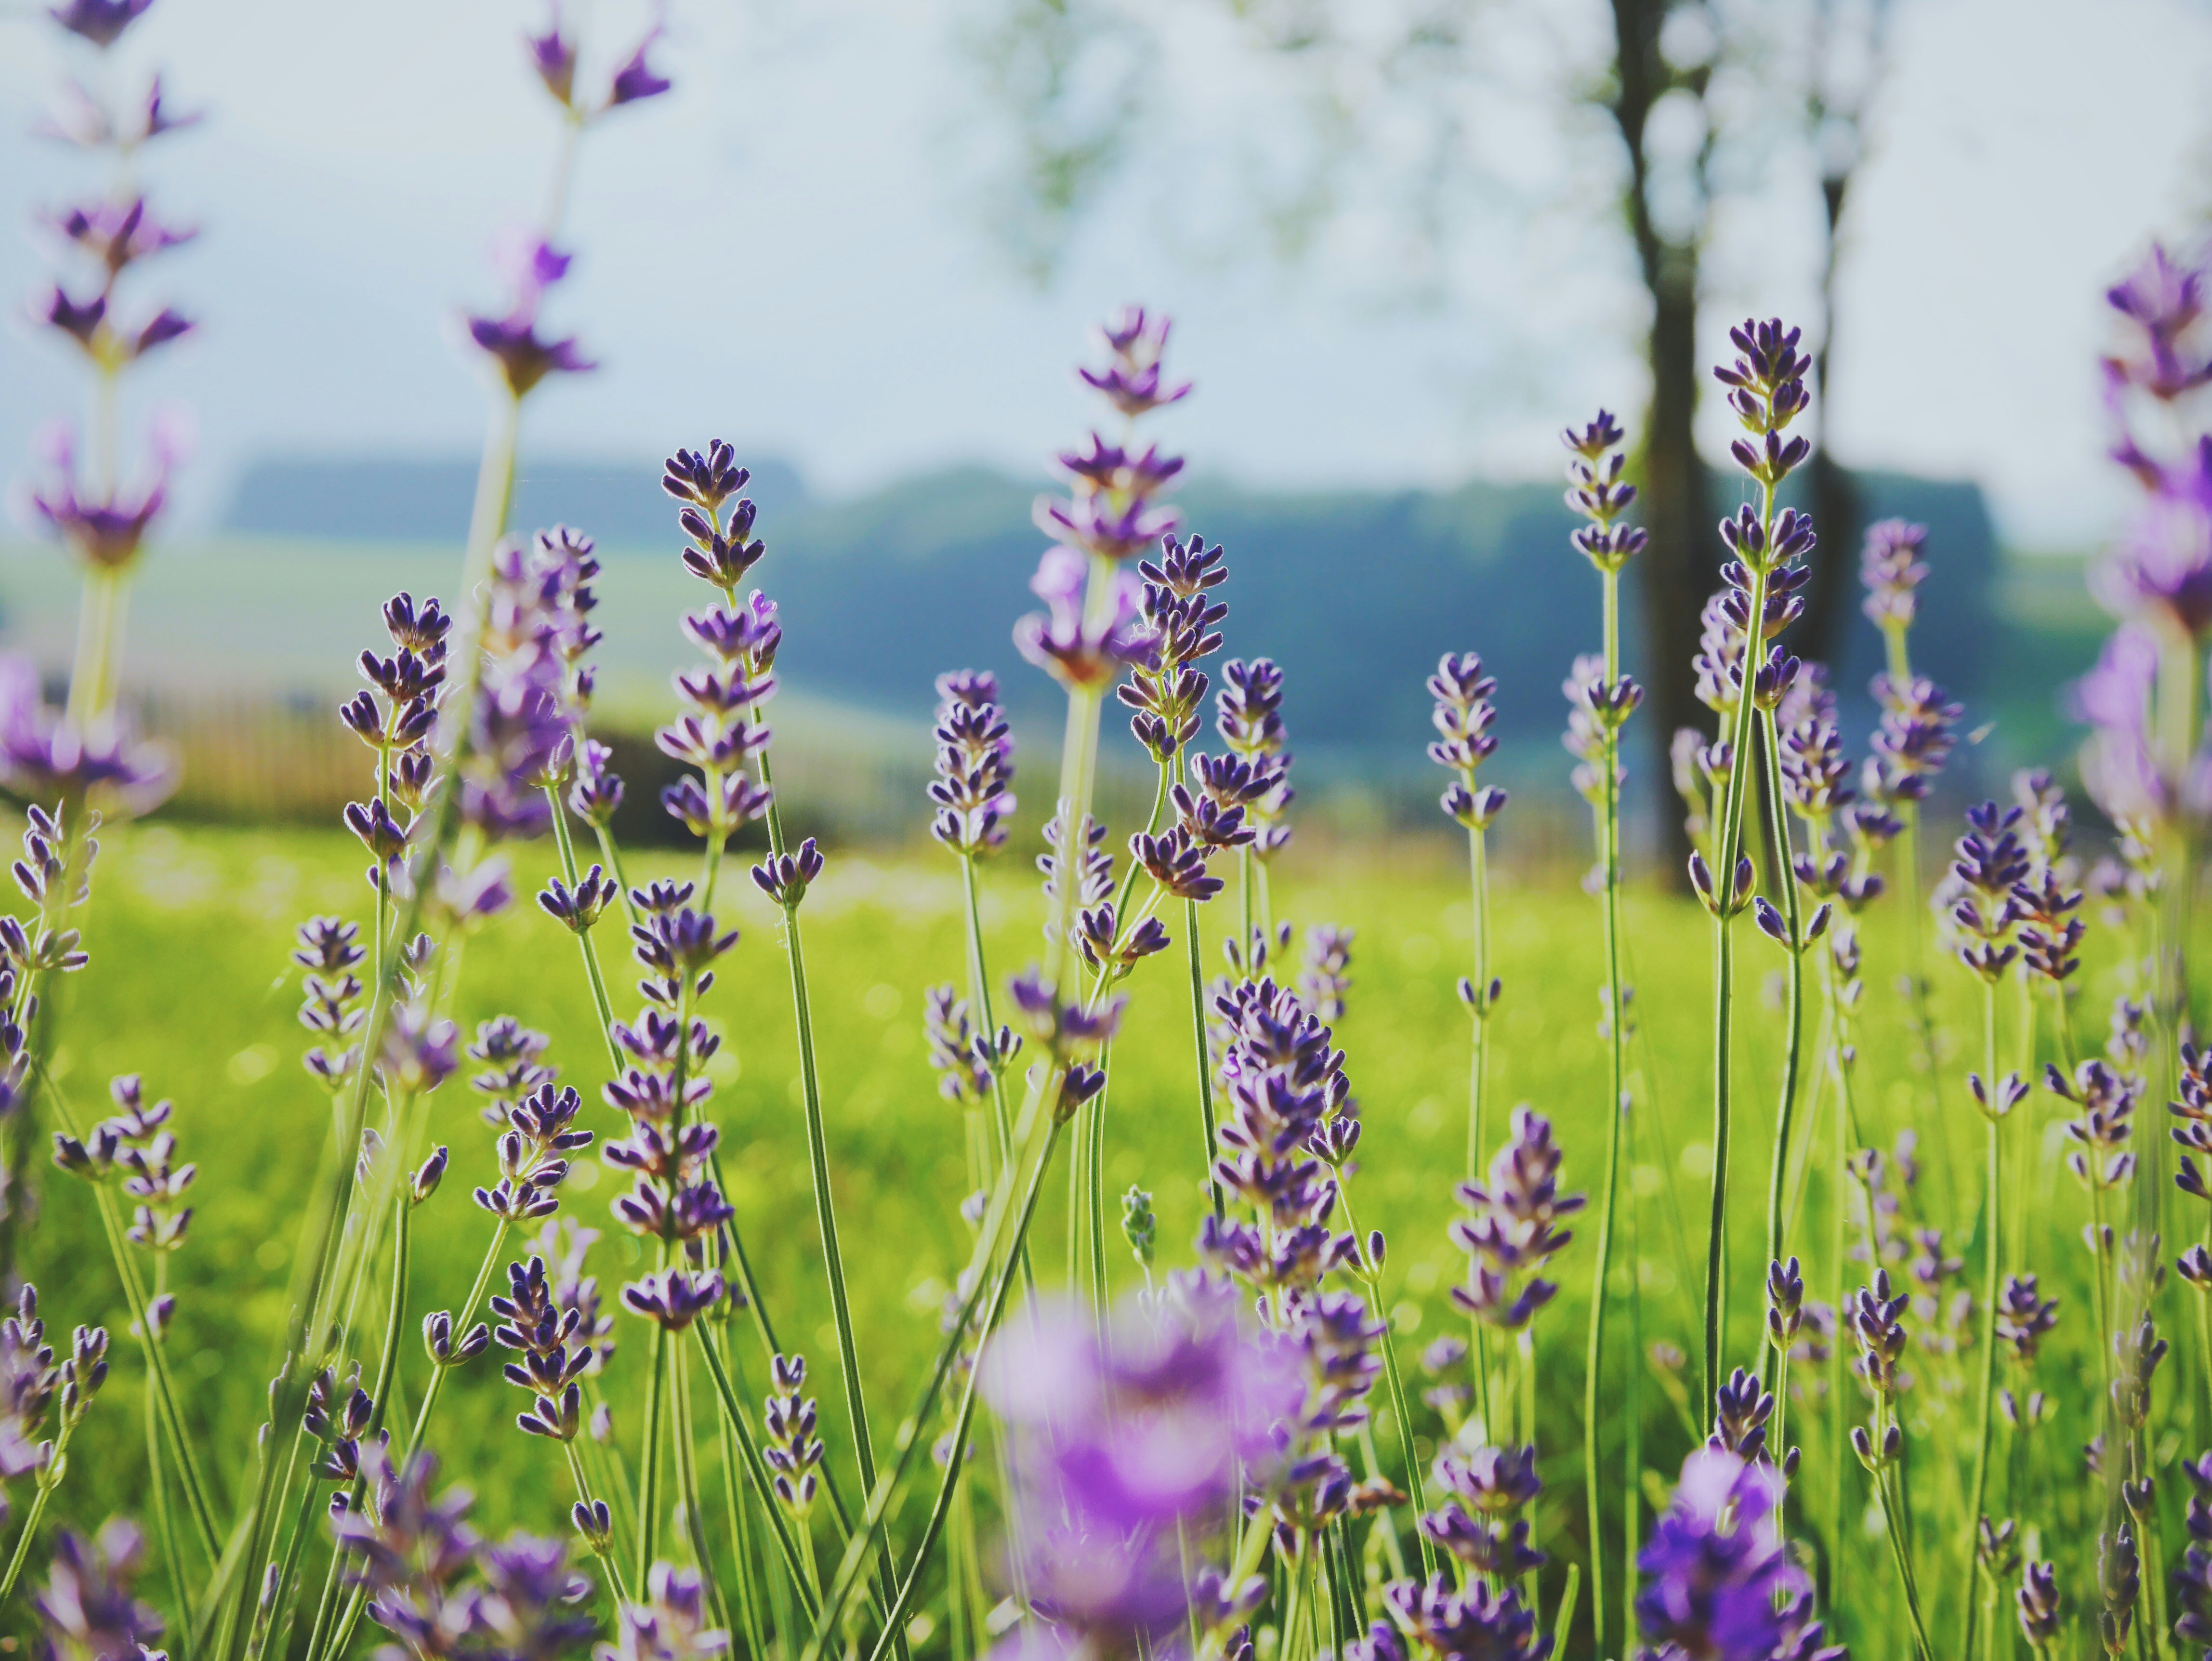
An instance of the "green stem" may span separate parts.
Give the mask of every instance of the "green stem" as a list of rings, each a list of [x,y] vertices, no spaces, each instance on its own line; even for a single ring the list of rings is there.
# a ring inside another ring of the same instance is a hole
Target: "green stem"
[[[623,1069],[622,1056],[611,1034],[615,1019],[609,993],[588,928],[574,931],[611,1068],[618,1076]],[[545,790],[564,880],[573,893],[580,880],[578,864],[563,804],[557,788],[549,784]]]
[[[725,1633],[732,1630],[726,1597],[713,1563],[697,1476],[690,1381],[684,1346],[672,1342],[668,1345],[668,1360],[674,1404],[674,1462],[678,1488],[695,1561],[705,1585],[716,1624]]]
[[[726,1416],[716,1416],[718,1456],[720,1463],[727,1522],[732,1539],[741,1615],[750,1656],[765,1661],[769,1652],[758,1588],[756,1582],[753,1546],[745,1498],[739,1486],[739,1460]]]
[[[1603,870],[1603,923],[1607,974],[1608,1084],[1607,1146],[1585,1367],[1583,1427],[1594,1647],[1601,1655],[1606,1610],[1599,1408],[1625,1118],[1626,1007],[1621,956],[1620,833],[1618,793],[1619,728],[1607,726],[1598,768],[1602,776],[1598,838]],[[1607,685],[1618,676],[1618,573],[1608,569],[1603,575]]]
[[[749,1483],[763,1507],[805,1613],[811,1622],[820,1622],[819,1603],[805,1569],[804,1554],[787,1525],[785,1516],[775,1496],[771,1480],[760,1452],[758,1439],[734,1391],[720,1354],[704,1330],[698,1329],[698,1341],[721,1403],[725,1420],[735,1436]]]
[[[1985,1504],[1993,1412],[1996,1353],[1996,1313],[2003,1238],[2000,1120],[1992,1110],[1986,1118],[1986,1202],[1984,1225],[1984,1266],[1980,1338],[1981,1364],[1971,1494],[1965,1522],[1967,1581],[1961,1657],[1973,1656],[1979,1609],[1972,1590],[1978,1577],[1978,1526]],[[1996,1070],[1996,983],[1984,982],[1984,1086],[1991,1110],[2002,1101]]]
[[[595,1502],[592,1487],[585,1472],[579,1452],[572,1441],[563,1443],[562,1447],[580,1500],[589,1509]],[[620,1603],[626,1604],[631,1601],[631,1594],[617,1553],[611,1549],[595,1553],[602,1561],[611,1589]],[[708,1573],[702,1560],[702,1574]],[[714,1585],[709,1575],[710,1588]]]
[[[1786,1037],[1767,1202],[1765,1254],[1770,1263],[1784,1262],[1786,1244],[1784,1200],[1790,1146],[1798,1093],[1803,1005],[1803,945],[1800,898],[1793,867],[1775,714],[1762,710],[1758,721],[1759,747],[1766,778],[1771,861],[1783,899],[1782,912],[1789,935],[1786,1001]]]
[[[660,1509],[661,1430],[666,1414],[666,1392],[670,1365],[670,1334],[665,1327],[655,1324],[642,1445],[638,1540],[634,1580],[640,1585],[646,1585],[658,1554]]]
[[[923,1432],[969,1324],[983,1303],[985,1273],[997,1255],[997,1235],[1004,1226],[1012,1192],[1011,1167],[995,1191],[975,1250],[975,1284],[954,1320],[915,1410],[900,1428],[896,1460],[870,1494],[860,1523],[824,1594],[822,1615],[801,1661],[821,1661],[836,1620],[860,1577],[869,1542],[876,1537],[925,1438]],[[1034,1218],[1036,1202],[1065,1124],[1053,1113],[1043,1132],[1043,1143],[1025,1185],[1006,1257],[992,1276],[981,1333],[986,1337],[999,1323],[1012,1283],[1015,1257]],[[948,1465],[906,1578],[896,1592],[872,1661],[881,1661],[885,1644],[899,1636],[921,1571],[945,1521],[957,1479],[957,1463]],[[951,1447],[964,1449],[973,1419],[979,1368],[969,1368],[952,1431]],[[1057,1080],[1047,1078],[1044,1088],[1057,1089]]]
[[[1726,1216],[1732,1107],[1733,910],[1743,819],[1755,765],[1752,752],[1756,673],[1765,645],[1763,629],[1768,575],[1763,564],[1753,571],[1742,675],[1731,738],[1731,762],[1711,875],[1716,902],[1716,1001],[1711,1196],[1708,1235],[1702,1384],[1705,1410],[1711,1415],[1720,1374],[1727,1283]],[[1769,484],[1762,488],[1761,524],[1771,534],[1775,492]]]
[[[1225,1216],[1225,1196],[1215,1172],[1217,1129],[1206,1035],[1206,996],[1199,934],[1199,910],[1195,900],[1184,899],[1184,920],[1196,1074],[1202,1135],[1201,1167],[1216,1220]]]
[[[836,1220],[804,955],[797,905],[785,907],[786,940],[799,1048],[803,1098],[817,1230],[825,1262],[849,1428],[862,1489],[872,1489],[876,1482],[876,1468]],[[885,1587],[891,1584],[893,1567],[888,1545],[882,1549],[878,1572]]]
[[[1364,1235],[1353,1214],[1347,1185],[1339,1172],[1339,1195],[1345,1209],[1347,1228],[1353,1238],[1357,1270],[1367,1287],[1375,1313],[1382,1324],[1382,1348],[1385,1372],[1404,1469],[1409,1504],[1417,1514],[1421,1510],[1422,1475],[1416,1449],[1408,1402],[1395,1349],[1394,1328],[1383,1306],[1381,1264],[1369,1255]],[[1432,1576],[1437,1571],[1435,1548],[1428,1536],[1415,1527],[1424,1576]]]

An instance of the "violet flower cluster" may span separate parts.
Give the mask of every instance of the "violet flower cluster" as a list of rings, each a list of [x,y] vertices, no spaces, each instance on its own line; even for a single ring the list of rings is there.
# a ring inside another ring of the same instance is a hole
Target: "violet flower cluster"
[[[1284,1467],[1285,1422],[1297,1412],[1304,1392],[1295,1348],[1249,1329],[1223,1281],[1198,1273],[1178,1275],[1167,1298],[1124,1306],[1103,1340],[1090,1314],[1045,1307],[1006,1323],[981,1358],[983,1388],[1022,1451],[1017,1464],[1023,1514],[1041,1519],[1036,1531],[1013,1542],[1031,1605],[1057,1638],[1057,1649],[1103,1658],[1130,1658],[1178,1641],[1188,1625],[1215,1634],[1249,1616],[1267,1592],[1263,1579],[1229,1582],[1219,1569],[1181,1565],[1177,1536],[1198,1553],[1216,1532],[1242,1484],[1272,1492]]]

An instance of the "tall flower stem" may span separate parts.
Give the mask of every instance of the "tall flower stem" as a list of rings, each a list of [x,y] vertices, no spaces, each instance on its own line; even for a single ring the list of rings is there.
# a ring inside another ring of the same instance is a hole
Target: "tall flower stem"
[[[714,1567],[706,1530],[706,1518],[697,1477],[696,1445],[689,1368],[684,1347],[672,1342],[667,1348],[674,1412],[674,1468],[688,1535],[696,1566],[706,1585],[715,1621],[724,1632],[732,1630],[726,1599]]]
[[[198,1542],[211,1565],[219,1562],[222,1548],[204,1482],[200,1474],[178,1404],[179,1397],[162,1345],[155,1337],[149,1299],[134,1262],[130,1257],[119,1208],[105,1183],[94,1183],[95,1204],[132,1320],[146,1354],[150,1385],[158,1399],[161,1420],[177,1461],[179,1480]],[[47,1092],[65,1129],[72,1135],[82,1134],[64,1092],[50,1074],[44,1074]]]
[[[637,1584],[644,1585],[659,1552],[661,1502],[662,1431],[667,1418],[667,1385],[672,1366],[670,1335],[665,1326],[654,1325],[641,1451],[637,1550],[634,1578]]]
[[[899,1582],[882,1632],[870,1656],[870,1661],[882,1661],[902,1629],[921,1574],[944,1526],[957,1483],[957,1468],[972,1426],[981,1367],[974,1366],[969,1372],[950,1436],[954,1457],[940,1482],[922,1533],[914,1548],[906,1577]],[[1026,1232],[1062,1128],[1055,1115],[1024,1193],[1015,1238]],[[860,1543],[856,1536],[825,1598],[824,1617],[805,1653],[817,1659],[840,1603],[838,1586],[845,1585]],[[1012,1285],[1012,1257],[999,1271],[980,1331],[988,1335],[1000,1323]],[[900,1461],[890,1475],[893,1484],[920,1436],[903,1428]],[[878,1495],[872,1493],[864,1524],[872,1531],[880,1525]]]
[[[425,821],[418,821],[413,879],[393,938],[411,939],[458,824],[459,787],[453,775],[468,751],[471,713],[480,678],[483,589],[511,503],[520,400],[509,395],[500,405],[489,427],[480,468],[465,558],[463,611],[467,628],[458,650],[461,676],[447,705],[462,712],[455,729],[447,780]],[[364,1061],[340,1119],[337,1136],[310,1203],[284,1342],[287,1366],[271,1405],[271,1423],[295,1422],[304,1407],[306,1348],[353,1192],[373,1067],[365,1063],[380,1050],[398,989],[398,953],[390,952],[376,980],[361,1037]],[[268,1514],[279,1461],[265,1459],[242,1525],[247,1546],[236,1583],[236,1607],[224,1617],[228,1631],[237,1634],[247,1624],[240,1616],[260,1581],[264,1549],[262,1521]],[[350,1616],[356,1620],[362,1604],[356,1598]]]
[[[1981,1366],[1971,1493],[1965,1524],[1969,1583],[1966,1591],[1961,1657],[1973,1656],[1980,1601],[1974,1594],[1974,1582],[1979,1576],[1977,1529],[1985,1505],[1992,1429],[1996,1355],[1996,1318],[2003,1244],[2000,1116],[1989,1111],[1986,1116],[1985,1206],[1984,1220],[1984,1281],[1980,1326]],[[2003,1101],[1996,1069],[1996,983],[1985,979],[1984,1005],[1984,1077],[1992,1110]]]
[[[739,1486],[740,1458],[727,1418],[718,1415],[716,1422],[718,1451],[721,1469],[727,1526],[732,1538],[741,1617],[749,1654],[762,1658],[769,1654],[766,1630],[760,1605],[760,1590],[756,1581],[752,1533],[744,1492]]]
[[[1766,1260],[1780,1263],[1785,1257],[1784,1187],[1799,1086],[1803,1021],[1803,941],[1800,899],[1794,868],[1779,755],[1778,721],[1773,710],[1761,710],[1758,718],[1760,757],[1766,782],[1771,861],[1783,900],[1781,910],[1789,936],[1786,970],[1786,1035],[1766,1210]]]
[[[1757,657],[1767,591],[1767,572],[1763,563],[1753,570],[1743,674],[1731,737],[1732,763],[1716,846],[1717,857],[1714,867],[1716,999],[1711,1195],[1708,1232],[1701,1398],[1711,1411],[1720,1374],[1727,1289],[1726,1218],[1732,1112],[1733,913],[1743,814],[1752,772],[1751,755]],[[1774,490],[1762,486],[1761,526],[1771,538],[1774,515]]]
[[[737,1397],[724,1362],[708,1334],[695,1326],[701,1350],[722,1404],[724,1419],[734,1434],[749,1483],[762,1505],[787,1572],[789,1582],[810,1621],[819,1621],[819,1605],[799,1542],[796,1541],[775,1497],[770,1477],[760,1451],[758,1438]]]
[[[981,919],[979,875],[974,855],[963,855],[961,859],[965,917],[966,952],[970,995],[984,1037],[995,1043],[998,1025],[994,1011]],[[1012,1157],[1012,1129],[1002,1065],[994,1059],[991,1073],[996,1164],[980,1173],[986,1178]]]
[[[606,985],[588,928],[575,931],[603,1040],[607,1046],[611,1064],[618,1077],[622,1069],[621,1056],[612,1036],[614,1013]],[[580,877],[573,841],[567,822],[566,810],[557,788],[549,785],[545,789],[557,851],[564,880],[573,892]],[[705,903],[711,905],[711,895]]]
[[[875,1487],[876,1469],[835,1214],[804,954],[796,904],[784,910],[786,941],[800,1051],[802,1089],[817,1229],[824,1256],[846,1405],[858,1470],[864,1492]],[[881,1553],[878,1571],[885,1586],[891,1585],[892,1564],[887,1545]],[[782,840],[774,816],[769,821],[777,843]]]
[[[1385,1312],[1381,1346],[1410,1504],[1418,1514],[1420,1508],[1421,1469],[1412,1427],[1412,1416],[1395,1348],[1394,1330]],[[1353,1216],[1348,1189],[1340,1172],[1340,1192],[1357,1254],[1354,1268],[1366,1287],[1372,1308],[1382,1311],[1382,1263],[1369,1254],[1364,1236]],[[1426,1534],[1415,1528],[1424,1576],[1434,1575],[1437,1567],[1434,1545]]]
[[[913,1413],[901,1424],[893,1464],[879,1476],[824,1595],[823,1615],[802,1661],[821,1661],[836,1621],[860,1577],[869,1544],[878,1534],[911,1469],[931,1415],[972,1322],[980,1311],[986,1315],[981,1330],[987,1338],[1002,1312],[1016,1257],[1033,1220],[1037,1198],[1064,1126],[1057,1112],[1047,1112],[1044,1127],[1035,1123],[1059,1085],[1058,1069],[1040,1070],[1022,1114],[1016,1159],[995,1185],[971,1259],[970,1289],[957,1309]],[[1000,1261],[1000,1241],[1013,1214],[1017,1174],[1036,1141],[1042,1145],[1025,1184],[1003,1262]],[[885,1630],[896,1631],[925,1555],[918,1552],[902,1597],[896,1601]],[[953,1445],[961,1446],[972,1416],[974,1378],[972,1372]],[[941,1482],[939,1506],[946,1503]],[[924,1546],[934,1539],[926,1532]]]
[[[1594,1649],[1602,1654],[1606,1608],[1601,1498],[1603,1475],[1600,1455],[1600,1404],[1625,1117],[1626,1012],[1622,955],[1619,795],[1620,727],[1607,724],[1599,767],[1601,775],[1599,837],[1603,882],[1603,924],[1607,964],[1607,1151],[1600,1209],[1584,1381],[1583,1428]],[[1617,569],[1602,572],[1605,680],[1608,690],[1620,675]],[[1486,1020],[1486,1007],[1477,1020],[1478,1050]],[[1485,977],[1477,991],[1486,1005],[1488,981]],[[1487,955],[1486,940],[1478,956]]]

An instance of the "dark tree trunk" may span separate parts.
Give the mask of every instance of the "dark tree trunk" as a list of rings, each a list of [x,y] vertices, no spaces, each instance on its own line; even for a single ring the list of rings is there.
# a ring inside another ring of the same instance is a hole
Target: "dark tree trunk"
[[[1640,718],[1658,779],[1668,779],[1672,735],[1681,726],[1707,727],[1706,712],[1695,698],[1691,662],[1698,643],[1699,614],[1717,569],[1705,478],[1695,445],[1694,418],[1700,381],[1698,361],[1698,234],[1676,240],[1662,235],[1650,212],[1650,174],[1644,137],[1650,113],[1660,96],[1677,89],[1703,99],[1709,71],[1703,68],[1677,73],[1660,50],[1660,37],[1672,0],[1611,0],[1616,32],[1615,86],[1609,106],[1626,152],[1630,176],[1623,205],[1652,310],[1646,350],[1653,388],[1643,435],[1642,521],[1650,537],[1639,575],[1647,697]],[[1662,873],[1686,889],[1689,839],[1670,787],[1662,787],[1658,844]]]
[[[1847,637],[1855,593],[1852,579],[1863,525],[1855,484],[1829,450],[1832,350],[1838,330],[1835,290],[1838,261],[1838,230],[1850,179],[1847,173],[1823,178],[1822,189],[1826,215],[1826,237],[1820,294],[1822,338],[1815,356],[1815,399],[1813,411],[1814,453],[1809,471],[1809,502],[1818,540],[1811,562],[1812,579],[1806,593],[1806,611],[1792,645],[1799,655],[1838,667]]]
[[[1648,687],[1641,718],[1657,777],[1668,778],[1671,737],[1682,726],[1710,727],[1710,714],[1696,698],[1690,663],[1698,645],[1702,605],[1716,578],[1715,537],[1703,467],[1695,447],[1693,428],[1698,380],[1694,261],[1676,282],[1663,282],[1656,295],[1649,347],[1653,389],[1644,448],[1643,521],[1649,533],[1641,594]],[[1671,879],[1683,881],[1691,844],[1668,787],[1660,792],[1662,870]]]

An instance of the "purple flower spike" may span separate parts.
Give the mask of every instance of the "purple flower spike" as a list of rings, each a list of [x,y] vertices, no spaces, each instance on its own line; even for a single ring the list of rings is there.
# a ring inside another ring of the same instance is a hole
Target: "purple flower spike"
[[[681,1331],[721,1299],[726,1287],[720,1271],[698,1273],[673,1269],[645,1276],[622,1287],[623,1306],[670,1331]]]
[[[149,9],[154,0],[68,0],[68,3],[47,9],[47,15],[63,28],[104,51],[113,45],[128,28]]]
[[[763,893],[787,912],[797,910],[812,884],[821,876],[826,864],[813,837],[805,838],[795,852],[775,856],[750,868],[752,879]]]
[[[729,1650],[729,1634],[709,1625],[704,1584],[697,1570],[657,1562],[648,1573],[645,1602],[623,1605],[615,1644],[599,1646],[606,1661],[712,1661]]]
[[[966,858],[990,852],[1003,845],[1014,806],[1012,731],[1000,706],[997,678],[986,672],[963,670],[939,676],[938,681],[935,776],[927,792],[938,810],[931,823],[931,834],[943,845]]]
[[[495,262],[508,280],[512,297],[507,313],[499,317],[470,314],[465,319],[471,340],[495,362],[512,397],[523,398],[549,374],[587,372],[597,366],[582,356],[574,338],[550,341],[540,337],[537,328],[538,308],[547,290],[565,277],[572,259],[535,235],[526,234],[503,239],[495,252]]]
[[[146,1655],[146,1645],[159,1637],[164,1625],[159,1613],[134,1597],[131,1584],[143,1558],[143,1536],[135,1524],[120,1518],[107,1524],[90,1542],[66,1529],[59,1536],[47,1585],[33,1600],[51,1654],[102,1661]]]
[[[1100,338],[1112,358],[1103,370],[1078,369],[1081,380],[1103,395],[1122,415],[1134,418],[1182,399],[1194,389],[1189,382],[1170,386],[1163,382],[1161,361],[1172,325],[1166,316],[1148,313],[1143,307],[1128,307],[1100,329]]]
[[[573,106],[574,76],[578,54],[575,43],[566,34],[559,0],[549,0],[547,24],[543,34],[526,34],[523,39],[532,68],[553,98],[564,107]]]
[[[629,58],[618,68],[612,77],[604,110],[610,110],[663,94],[672,89],[673,82],[656,72],[647,62],[647,54],[663,31],[657,23],[640,42]]]
[[[1780,1655],[1814,1654],[1820,1645],[1820,1629],[1809,1620],[1807,1579],[1780,1534],[1778,1513],[1784,1484],[1775,1468],[1710,1445],[1688,1456],[1674,1500],[1638,1561],[1645,1582],[1636,1600],[1638,1617],[1646,1636],[1672,1649],[1662,1652],[1712,1658],[1712,1661],[1765,1661]]]
[[[1056,546],[1046,551],[1030,587],[1048,606],[1047,613],[1026,615],[1016,624],[1013,641],[1024,657],[1073,691],[1100,688],[1114,681],[1127,666],[1140,661],[1146,638],[1139,621],[1139,585],[1133,575],[1118,570],[1108,574],[1106,604],[1094,608],[1089,601],[1090,566],[1085,556],[1068,547]]]

